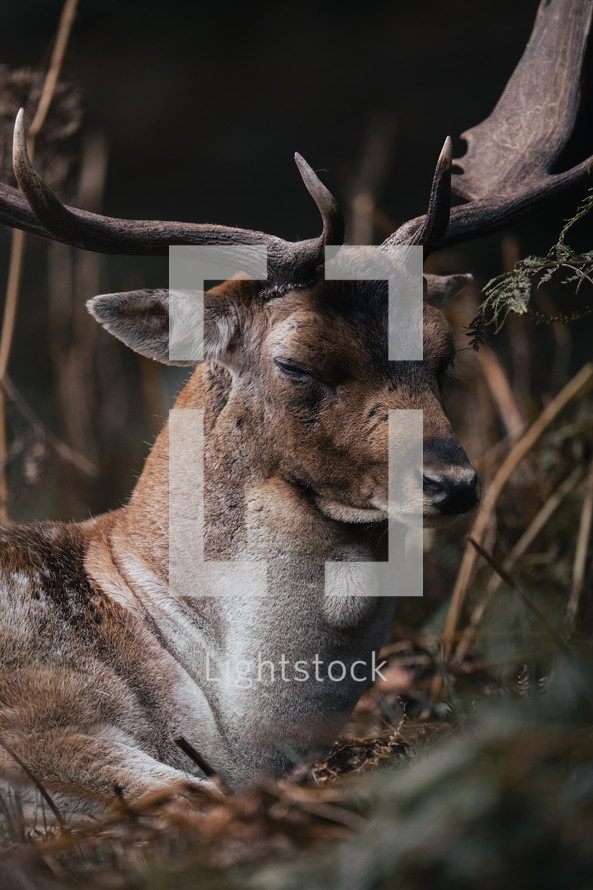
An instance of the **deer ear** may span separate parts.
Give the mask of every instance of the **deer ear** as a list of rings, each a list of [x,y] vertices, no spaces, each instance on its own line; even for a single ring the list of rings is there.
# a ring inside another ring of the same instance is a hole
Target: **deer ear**
[[[169,291],[161,289],[148,290],[99,295],[87,301],[87,308],[91,315],[110,333],[138,353],[165,364],[193,365],[194,361],[172,361],[169,357]]]
[[[473,280],[472,274],[455,274],[446,276],[440,275],[424,274],[424,298],[427,303],[437,308],[444,306],[449,300],[455,296]]]
[[[92,316],[113,335],[135,351],[147,357],[168,365],[192,366],[199,361],[198,352],[201,345],[204,359],[218,359],[225,364],[224,357],[239,326],[239,313],[236,300],[237,292],[236,282],[227,282],[206,293],[203,301],[196,299],[196,293],[158,289],[99,295],[87,301],[87,307]]]

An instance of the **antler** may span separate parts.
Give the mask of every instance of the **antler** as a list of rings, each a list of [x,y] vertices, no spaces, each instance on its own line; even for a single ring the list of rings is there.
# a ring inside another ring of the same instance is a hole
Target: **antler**
[[[579,102],[579,77],[593,11],[593,0],[542,0],[528,45],[491,116],[462,135],[469,145],[465,157],[452,162],[450,139],[445,143],[436,170],[427,214],[404,224],[383,243],[385,247],[404,244],[424,244],[425,253],[490,233],[529,213],[542,201],[586,177],[591,157],[569,170],[555,175],[549,172],[567,142],[574,124]],[[171,244],[266,245],[270,275],[278,280],[308,280],[323,261],[324,244],[342,244],[344,225],[337,203],[299,154],[294,157],[302,177],[323,218],[323,232],[318,238],[294,243],[256,231],[212,225],[156,221],[115,219],[64,206],[33,169],[27,154],[22,112],[15,125],[14,168],[23,194],[0,183],[0,223],[98,252],[125,254],[166,254]],[[468,203],[450,208],[450,188]],[[451,178],[452,163],[463,171]]]
[[[467,154],[453,163],[463,171],[452,179],[453,192],[468,202],[451,209],[449,223],[435,243],[434,237],[429,249],[441,248],[490,233],[529,213],[541,202],[584,178],[593,158],[589,158],[566,172],[551,175],[550,170],[566,144],[572,131],[580,100],[579,79],[593,11],[593,0],[541,0],[531,38],[495,109],[486,120],[462,134],[468,145]],[[406,223],[385,241],[385,246],[419,242],[432,214],[429,208],[429,213]],[[447,199],[442,195],[439,204]]]
[[[229,245],[238,244],[267,246],[269,274],[274,278],[304,280],[312,276],[316,267],[324,261],[325,243],[342,244],[345,224],[336,201],[301,156],[296,154],[295,159],[306,188],[315,201],[323,219],[323,233],[316,239],[291,242],[257,231],[214,225],[160,221],[118,219],[88,212],[63,205],[54,193],[34,169],[28,155],[24,127],[24,116],[22,108],[16,117],[13,146],[13,162],[15,174],[22,192],[0,183],[0,223],[82,248],[104,253],[134,255],[167,255],[170,245]]]

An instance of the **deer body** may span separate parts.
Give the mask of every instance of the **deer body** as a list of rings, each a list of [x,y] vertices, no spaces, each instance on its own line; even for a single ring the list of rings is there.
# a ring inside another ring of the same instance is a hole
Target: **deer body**
[[[4,673],[3,682],[26,707],[2,711],[0,731],[55,792],[78,792],[82,761],[95,763],[93,784],[84,795],[109,800],[115,784],[132,800],[159,784],[185,783],[184,771],[196,770],[172,740],[182,734],[232,786],[246,783],[264,769],[280,771],[329,746],[379,665],[378,653],[392,617],[394,598],[325,596],[324,561],[378,560],[386,556],[384,511],[372,504],[386,502],[386,420],[389,407],[421,407],[428,417],[426,454],[449,459],[448,471],[468,474],[471,506],[476,477],[453,438],[438,399],[438,378],[451,357],[447,324],[436,309],[426,308],[426,360],[413,368],[388,362],[375,340],[355,337],[353,325],[334,338],[335,366],[323,372],[335,385],[318,395],[305,455],[309,487],[300,476],[298,442],[288,457],[279,431],[289,419],[267,402],[275,386],[293,399],[293,412],[321,386],[285,379],[266,351],[269,343],[289,350],[287,329],[309,347],[337,318],[317,306],[303,342],[298,323],[316,302],[314,291],[289,294],[266,308],[265,335],[238,364],[238,347],[195,370],[176,407],[203,408],[205,417],[205,470],[208,477],[205,540],[209,558],[266,560],[270,596],[201,597],[198,574],[195,599],[179,596],[168,587],[169,433],[162,430],[128,507],[77,526],[43,524],[3,530],[0,562],[7,613],[2,625],[14,631],[1,648],[4,661],[17,667]],[[250,343],[249,326],[262,327],[261,310],[250,312],[249,301],[260,298],[247,283],[229,289],[243,313],[242,340]],[[343,431],[324,403],[352,403]],[[382,298],[366,303],[367,323],[384,310]],[[99,297],[93,311],[105,321],[112,299]],[[277,377],[254,391],[252,378],[268,373]],[[347,432],[348,440],[329,450],[328,435],[340,438]],[[3,768],[15,779],[19,773],[6,754]],[[427,497],[427,517],[440,515]],[[372,484],[360,467],[375,467]],[[48,769],[44,769],[36,744],[44,749]],[[47,640],[47,648],[30,646],[36,638]],[[454,448],[456,466],[451,459],[443,442]],[[352,301],[359,298],[360,285],[352,288]],[[348,316],[340,293],[342,321]],[[249,425],[259,418],[259,435]],[[10,616],[27,615],[14,625]]]

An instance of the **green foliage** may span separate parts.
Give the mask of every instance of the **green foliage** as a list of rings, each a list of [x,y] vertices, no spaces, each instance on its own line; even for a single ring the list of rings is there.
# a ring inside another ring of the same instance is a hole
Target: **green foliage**
[[[572,218],[567,221],[561,232],[557,243],[552,246],[545,257],[533,255],[519,261],[511,271],[491,279],[484,289],[485,299],[478,309],[466,333],[471,337],[470,345],[476,350],[484,339],[484,328],[489,325],[495,325],[496,334],[500,331],[510,312],[530,317],[536,324],[566,323],[588,316],[592,311],[589,307],[585,311],[548,317],[530,308],[529,304],[534,284],[537,288],[550,280],[556,273],[561,272],[561,284],[576,283],[576,293],[586,281],[593,285],[593,250],[578,253],[565,241],[569,231],[593,209],[593,188],[590,188],[585,198]]]

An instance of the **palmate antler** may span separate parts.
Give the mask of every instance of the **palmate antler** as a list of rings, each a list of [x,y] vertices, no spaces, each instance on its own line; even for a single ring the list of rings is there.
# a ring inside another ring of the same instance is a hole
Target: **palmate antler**
[[[593,11],[593,0],[542,0],[528,45],[491,116],[463,134],[469,149],[462,159],[452,162],[450,138],[446,141],[437,165],[427,214],[407,222],[384,242],[384,248],[405,244],[423,244],[425,253],[490,233],[527,214],[546,199],[586,177],[591,158],[560,174],[549,173],[568,140],[578,111],[580,73]],[[0,223],[90,250],[112,254],[147,255],[167,254],[170,244],[266,245],[269,274],[277,278],[307,280],[322,261],[325,244],[342,244],[344,225],[337,203],[306,162],[296,154],[298,169],[323,218],[323,233],[317,238],[293,243],[261,232],[221,226],[174,222],[115,219],[64,206],[33,169],[27,155],[22,112],[15,125],[14,166],[21,192],[0,183]],[[451,190],[467,203],[451,208]],[[464,172],[451,177],[453,163]]]
[[[468,145],[467,154],[452,163],[464,172],[452,176],[451,191],[468,202],[451,209],[449,221],[433,239],[432,248],[445,247],[493,232],[528,214],[543,201],[586,177],[592,156],[564,173],[551,174],[550,170],[566,145],[574,126],[580,99],[580,76],[593,10],[593,0],[542,0],[529,42],[495,109],[486,120],[462,134]],[[427,217],[420,217],[406,223],[386,240],[385,245],[409,243],[427,226]],[[446,218],[446,207],[441,205],[441,219]],[[446,205],[447,195],[443,193],[439,203]]]

